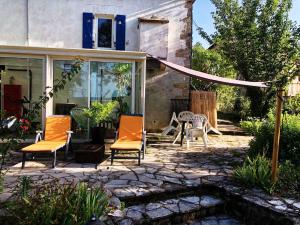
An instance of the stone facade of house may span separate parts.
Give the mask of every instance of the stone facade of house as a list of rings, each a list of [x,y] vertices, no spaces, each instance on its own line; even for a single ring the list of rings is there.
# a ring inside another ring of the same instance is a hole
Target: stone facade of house
[[[288,96],[297,96],[295,95],[300,94],[300,76],[296,76],[289,85],[288,88],[288,93],[287,91]]]

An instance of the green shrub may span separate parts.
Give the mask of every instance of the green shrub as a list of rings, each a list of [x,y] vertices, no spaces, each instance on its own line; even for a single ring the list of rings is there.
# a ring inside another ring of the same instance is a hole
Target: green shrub
[[[290,97],[284,105],[284,110],[291,114],[300,114],[300,93],[295,96],[291,97]]]
[[[67,225],[75,224],[80,225],[86,224],[94,213],[98,218],[106,212],[108,204],[108,199],[104,192],[99,188],[91,188],[87,185],[83,183],[75,184],[60,184],[59,181],[55,181],[49,184],[46,184],[40,187],[29,190],[30,186],[27,179],[22,179],[20,185],[19,189],[22,193],[17,193],[15,200],[9,203],[8,209],[10,213],[10,217],[12,224],[25,225],[33,224],[46,225],[62,224]]]
[[[30,189],[31,191],[32,185],[31,186],[32,182],[32,181],[30,177],[26,176],[21,176],[23,177],[20,177],[18,182],[17,189],[18,190],[17,193],[18,193],[20,197],[24,198],[28,196],[29,194]]]
[[[280,143],[279,160],[282,162],[289,160],[296,165],[300,165],[300,115],[291,115],[285,114],[283,117],[282,123]],[[271,158],[272,154],[273,141],[274,135],[274,128],[275,120],[274,115],[270,114],[269,113],[268,117],[258,128],[254,138],[250,143],[250,147],[249,156],[254,157],[260,154],[266,154],[267,157]]]
[[[248,187],[259,187],[263,189],[269,193],[275,193],[283,197],[293,198],[300,199],[300,166],[297,167],[290,162],[291,161],[286,161],[280,164],[278,172],[278,177],[277,181],[273,184],[271,180],[271,161],[264,156],[259,155],[252,159],[247,157],[243,165],[244,166],[237,167],[234,172],[234,179]]]
[[[271,179],[271,164],[269,160],[263,155],[259,155],[252,159],[248,157],[246,159],[244,162],[243,166],[238,167],[234,172],[234,178],[241,183],[249,187],[256,187],[256,186],[260,187],[271,194],[273,186]]]
[[[263,122],[262,120],[254,118],[249,118],[249,120],[241,121],[240,124],[243,129],[249,134],[252,135],[256,135],[258,132]]]
[[[116,107],[117,107],[118,103],[117,101],[111,101],[106,103],[96,102],[98,101],[94,102],[93,102],[90,108],[86,109],[84,109],[83,115],[90,119],[91,126],[93,127],[97,127],[101,122],[108,121],[112,119],[112,114]]]
[[[278,179],[275,185],[274,191],[278,194],[284,197],[295,198],[300,199],[300,167],[297,167],[293,165],[290,161],[287,161],[282,164],[281,164],[279,168]]]

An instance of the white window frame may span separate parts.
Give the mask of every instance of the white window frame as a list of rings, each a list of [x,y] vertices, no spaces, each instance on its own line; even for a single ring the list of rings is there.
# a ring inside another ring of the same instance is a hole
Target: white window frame
[[[111,14],[95,14],[94,17],[94,27],[93,31],[94,43],[94,48],[97,49],[115,49],[115,38],[116,40],[115,33],[115,15]],[[111,32],[112,30],[111,39],[111,48],[102,47],[98,47],[98,19],[100,18],[107,19],[111,19],[112,21],[112,27]]]
[[[0,57],[9,58],[31,59],[37,59],[42,60],[43,69],[42,70],[42,82],[41,87],[42,85],[41,94],[44,91],[47,86],[52,86],[52,83],[49,83],[49,79],[52,80],[51,77],[52,72],[48,70],[48,66],[50,69],[50,63],[52,63],[48,55],[38,54],[30,54],[8,53],[0,53]],[[52,98],[50,98],[48,102],[46,104],[41,110],[42,128],[43,130],[44,128],[44,122],[47,115],[52,115],[52,108],[51,108],[47,105],[50,105],[52,100]],[[2,96],[0,96],[0,101],[2,101]]]

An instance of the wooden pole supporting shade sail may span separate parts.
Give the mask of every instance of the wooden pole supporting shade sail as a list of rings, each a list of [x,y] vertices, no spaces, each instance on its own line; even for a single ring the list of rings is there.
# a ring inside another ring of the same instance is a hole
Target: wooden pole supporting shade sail
[[[279,90],[277,91],[276,108],[276,117],[275,128],[273,144],[272,163],[272,180],[274,183],[277,179],[278,158],[279,151],[280,133],[282,111],[283,101],[283,90]]]
[[[150,58],[153,58],[157,60],[161,63],[170,68],[185,75],[198,79],[205,81],[227,85],[231,86],[250,87],[263,88],[267,88],[267,82],[254,82],[232,79],[226,78],[213,75],[202,72],[196,71],[176,64],[165,60],[160,59],[150,55]],[[279,90],[277,91],[276,112],[276,119],[274,137],[273,147],[272,162],[272,181],[274,182],[276,181],[278,165],[278,155],[279,151],[280,133],[281,120],[282,102],[283,91]]]

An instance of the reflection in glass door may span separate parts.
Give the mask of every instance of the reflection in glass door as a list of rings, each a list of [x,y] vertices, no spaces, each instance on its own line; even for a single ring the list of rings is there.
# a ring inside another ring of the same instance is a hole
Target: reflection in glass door
[[[31,111],[32,103],[39,101],[39,97],[42,95],[43,87],[43,79],[44,63],[42,59],[26,58],[0,57],[0,117],[14,116],[18,118],[28,116]],[[36,129],[41,129],[41,111],[40,114],[34,118],[30,118],[32,125]]]
[[[90,77],[91,81],[90,86],[90,97],[91,103],[95,101],[99,101],[103,103],[114,100],[118,101],[129,114],[131,108],[132,102],[132,63],[110,62],[91,62],[90,66],[90,70],[91,74]]]
[[[89,62],[84,62],[79,73],[75,75],[73,79],[67,82],[63,90],[61,90],[54,95],[53,100],[53,110],[54,114],[61,115],[71,115],[73,120],[72,121],[72,129],[74,132],[72,139],[87,139],[88,135],[88,122],[86,118],[82,115],[83,109],[89,107],[89,101],[88,103],[89,93],[88,89],[89,75]],[[68,60],[54,60],[53,65],[53,77],[54,82],[61,79],[61,75],[64,71],[67,72],[71,69],[71,65],[75,62]]]
[[[53,110],[54,114],[71,114],[73,119],[72,128],[74,132],[74,139],[87,140],[89,133],[89,126],[86,117],[82,116],[82,108],[87,108],[94,102],[98,101],[104,103],[111,101],[118,101],[122,108],[122,113],[129,113],[135,111],[134,98],[132,89],[133,77],[133,63],[109,62],[100,62],[92,61],[90,62],[84,62],[84,63],[79,74],[75,75],[73,79],[66,84],[64,89],[55,94],[53,101]],[[60,79],[62,72],[69,69],[73,61],[67,60],[54,60],[53,65],[53,77],[54,81]],[[133,88],[140,88],[140,83],[136,87],[134,84]],[[136,93],[140,94],[140,90]],[[134,75],[138,77],[141,75]],[[139,83],[140,79],[137,79]]]

